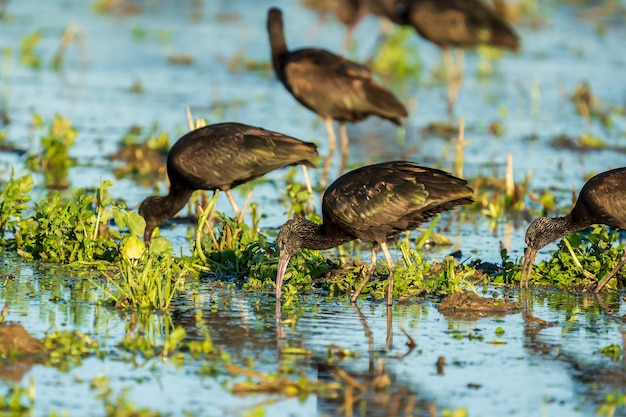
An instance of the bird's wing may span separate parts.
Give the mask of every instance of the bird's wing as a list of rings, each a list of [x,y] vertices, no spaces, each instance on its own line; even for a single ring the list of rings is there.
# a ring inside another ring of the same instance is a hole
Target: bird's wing
[[[616,228],[626,230],[626,167],[623,167],[598,174],[587,182],[583,187],[581,191],[577,202],[573,210],[572,215],[590,223],[603,223]]]
[[[288,165],[299,163],[314,165],[309,160],[317,156],[316,144],[302,141],[276,132],[237,123],[221,123],[195,130],[182,137],[172,148],[168,156],[168,173],[171,177],[178,177],[193,187],[199,189],[227,189],[260,176],[275,169]]]
[[[310,96],[312,92],[323,90],[327,92],[343,93],[353,83],[369,82],[372,78],[372,74],[367,66],[349,60],[325,50],[311,48],[299,50],[290,53],[284,68],[285,76],[288,87],[296,97],[303,97]]]
[[[330,217],[335,224],[360,230],[388,225],[403,230],[409,226],[419,224],[439,212],[458,204],[466,204],[472,202],[472,190],[466,186],[466,181],[439,170],[421,167],[413,163],[402,161],[395,161],[361,168],[344,175],[332,184],[325,193],[323,200],[324,222]],[[451,203],[457,200],[461,202]]]

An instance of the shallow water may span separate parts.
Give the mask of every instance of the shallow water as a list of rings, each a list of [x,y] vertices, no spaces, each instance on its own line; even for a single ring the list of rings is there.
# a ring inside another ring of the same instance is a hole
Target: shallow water
[[[326,130],[318,117],[296,103],[272,74],[227,68],[237,52],[254,61],[269,61],[264,15],[271,4],[283,7],[290,48],[313,45],[340,50],[344,28],[329,19],[313,38],[309,33],[316,17],[294,1],[235,1],[139,2],[143,12],[133,16],[105,16],[93,12],[91,2],[74,0],[39,2],[24,0],[9,3],[0,46],[14,50],[0,59],[0,102],[12,120],[6,129],[8,141],[25,150],[38,148],[38,133],[32,131],[31,117],[36,112],[49,122],[55,113],[71,119],[80,132],[72,153],[79,165],[70,170],[71,188],[98,186],[99,179],[113,179],[111,156],[118,148],[118,141],[133,124],[149,127],[154,121],[174,139],[187,131],[185,108],[211,122],[240,121],[317,142],[323,156],[326,152]],[[520,313],[475,320],[441,316],[432,300],[393,306],[392,345],[388,345],[386,306],[364,302],[358,310],[346,301],[305,294],[296,324],[285,326],[285,339],[276,340],[273,297],[252,297],[207,285],[197,287],[198,298],[175,308],[171,318],[149,315],[139,327],[160,341],[170,325],[182,324],[193,337],[199,312],[216,345],[240,357],[254,357],[256,371],[272,372],[287,358],[278,351],[286,342],[313,350],[313,357],[288,359],[310,379],[327,378],[323,363],[329,343],[360,353],[359,359],[345,359],[339,367],[365,381],[382,365],[394,383],[385,393],[365,392],[366,409],[354,407],[354,415],[389,415],[401,398],[415,398],[414,415],[428,415],[428,404],[435,404],[438,411],[466,406],[471,416],[514,415],[581,416],[594,414],[609,391],[624,392],[624,365],[596,352],[600,347],[623,343],[620,317],[624,312],[619,299],[606,300],[561,293],[533,294],[533,314],[556,325],[546,328],[528,328]],[[537,28],[523,22],[516,25],[524,43],[520,54],[503,54],[489,78],[476,75],[480,55],[466,53],[466,77],[455,112],[467,122],[464,175],[504,175],[506,153],[512,153],[517,182],[532,170],[531,190],[555,189],[564,207],[584,181],[584,174],[624,165],[625,154],[611,150],[580,152],[550,147],[549,141],[557,134],[576,136],[587,130],[613,147],[626,146],[626,120],[617,114],[608,130],[594,120],[588,126],[568,98],[575,87],[585,80],[606,106],[625,107],[626,85],[621,84],[626,58],[622,50],[626,32],[623,14],[604,19],[580,20],[583,7],[542,2],[539,13],[548,23]],[[186,409],[197,415],[244,415],[262,403],[267,415],[348,415],[343,403],[311,395],[302,401],[271,396],[233,396],[219,379],[195,375],[202,364],[195,361],[181,368],[153,359],[139,368],[125,361],[117,344],[128,331],[130,317],[97,304],[99,293],[81,277],[5,256],[2,274],[12,273],[16,277],[0,289],[0,298],[11,302],[7,320],[21,323],[38,339],[52,326],[79,330],[108,345],[114,354],[105,360],[90,358],[68,373],[37,365],[26,372],[25,380],[33,376],[38,391],[34,415],[48,415],[51,410],[68,410],[70,415],[105,414],[88,381],[99,375],[108,376],[115,391],[131,386],[130,398],[136,405],[179,415]],[[425,65],[418,80],[397,83],[396,91],[411,110],[404,139],[392,124],[374,118],[348,127],[352,146],[348,164],[353,165],[403,158],[452,170],[455,146],[447,139],[420,136],[421,129],[431,123],[445,121],[445,86],[433,86],[431,72],[441,61],[440,51],[416,36],[413,45]],[[447,234],[455,245],[428,255],[436,258],[460,248],[466,256],[499,263],[501,241],[514,259],[523,254],[525,221],[497,225],[494,233],[485,223],[455,225]],[[282,193],[285,170],[268,174],[269,181],[256,185],[254,199],[263,209],[262,228],[277,228],[285,219],[285,207],[274,202]],[[36,51],[43,61],[43,68],[36,71],[17,62],[19,40],[36,30],[42,30],[42,40]],[[118,179],[110,192],[133,207],[153,191],[128,179]],[[81,37],[69,47],[61,72],[49,67],[65,26],[75,24]],[[365,57],[375,41],[379,22],[367,18],[356,32],[358,43],[351,56]],[[23,156],[0,152],[0,178],[27,173]],[[176,245],[187,248],[187,224],[164,227],[162,233]],[[171,54],[191,55],[194,64],[186,66],[167,63]],[[417,341],[418,347],[409,354],[400,325]],[[506,131],[500,138],[489,133],[488,125],[500,120]],[[437,357],[447,358],[443,376],[436,373]],[[454,337],[455,332],[484,335],[484,340]],[[226,198],[219,198],[218,211],[232,212]],[[32,198],[45,195],[40,176]],[[144,87],[141,95],[129,91],[136,82]],[[486,343],[494,338],[506,341],[504,345]],[[497,326],[506,330],[502,337],[495,334]],[[234,193],[242,203],[245,191]],[[331,174],[339,169],[336,157]],[[144,38],[131,34],[144,31]]]

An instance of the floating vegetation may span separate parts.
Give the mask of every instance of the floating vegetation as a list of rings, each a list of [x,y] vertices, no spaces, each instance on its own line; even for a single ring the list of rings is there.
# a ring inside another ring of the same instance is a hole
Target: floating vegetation
[[[21,41],[19,51],[19,61],[24,65],[31,68],[36,69],[40,69],[42,65],[42,61],[41,57],[37,54],[36,49],[40,42],[42,33],[40,30],[38,30],[28,35],[24,36]]]
[[[542,261],[533,268],[531,279],[535,285],[545,285],[572,290],[588,291],[593,290],[601,279],[613,269],[618,263],[622,253],[624,245],[617,244],[619,233],[610,233],[608,228],[598,225],[583,231],[572,234],[560,241],[557,249],[548,260]],[[615,282],[626,281],[626,269],[619,270],[614,278],[606,285],[610,288],[616,288]]]

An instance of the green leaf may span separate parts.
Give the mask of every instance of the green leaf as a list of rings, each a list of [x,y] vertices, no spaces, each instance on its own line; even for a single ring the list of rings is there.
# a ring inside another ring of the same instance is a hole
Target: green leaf
[[[137,236],[132,235],[125,243],[122,248],[122,252],[124,256],[130,259],[140,259],[145,251],[145,246],[144,242],[140,240]]]
[[[139,213],[132,211],[127,212],[127,217],[126,219],[127,225],[131,233],[136,236],[143,236],[146,224],[145,220]]]

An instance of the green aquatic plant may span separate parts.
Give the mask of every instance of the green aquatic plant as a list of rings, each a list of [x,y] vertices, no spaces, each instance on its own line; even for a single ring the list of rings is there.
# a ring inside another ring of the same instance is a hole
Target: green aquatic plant
[[[80,365],[86,356],[97,354],[99,351],[99,343],[90,337],[78,331],[58,330],[45,335],[44,346],[49,350],[49,356],[47,364],[66,372],[72,368]]]
[[[41,40],[42,32],[41,30],[37,30],[33,32],[24,36],[20,43],[19,54],[20,52],[19,59],[20,63],[33,69],[40,69],[42,65],[42,61],[41,57],[37,54],[36,49],[39,44]]]
[[[63,200],[56,190],[34,205],[34,212],[32,216],[21,221],[14,234],[18,254],[24,258],[64,263],[106,261],[112,261],[118,258],[119,254],[114,238],[119,238],[119,232],[108,227],[108,222],[113,213],[111,200],[105,191],[113,185],[110,181],[104,181],[93,195],[82,188],[75,191],[72,200]]]
[[[396,79],[399,78],[405,80],[409,78],[418,79],[422,68],[422,63],[419,55],[416,51],[416,46],[415,42],[416,36],[415,32],[413,28],[405,27],[398,27],[390,34],[386,38],[377,50],[372,62],[372,68],[374,72],[383,76]]]
[[[74,165],[74,161],[70,157],[69,150],[74,143],[78,133],[73,127],[70,119],[64,118],[57,114],[49,125],[46,133],[40,138],[40,142],[42,150],[41,154],[31,153],[27,160],[27,166],[35,172],[43,172],[46,186],[47,188],[65,189],[69,186],[67,179],[70,167]],[[46,128],[42,117],[34,113],[33,118],[33,124],[37,130],[42,130]]]
[[[18,230],[20,222],[23,217],[23,213],[29,208],[27,204],[32,198],[27,194],[32,190],[33,184],[33,180],[31,175],[26,175],[15,179],[13,169],[10,177],[0,192],[0,246],[7,246],[7,233],[14,235]]]
[[[610,233],[606,227],[599,225],[570,235],[558,242],[558,248],[549,259],[540,262],[532,271],[532,279],[535,284],[553,286],[561,288],[585,290],[594,288],[600,280],[614,268],[621,256],[624,245],[617,244],[618,232]],[[626,272],[623,268],[607,285],[615,289],[615,282],[626,281]]]
[[[8,386],[5,393],[0,394],[0,413],[8,415],[30,415],[32,412],[35,405],[35,382],[33,378],[29,378],[28,387],[23,387],[17,384],[13,384]]]
[[[119,251],[122,258],[115,264],[119,271],[113,275],[104,273],[110,287],[101,287],[114,301],[117,308],[130,309],[167,310],[176,294],[184,288],[185,278],[193,269],[189,258],[181,258],[173,256],[170,242],[166,239],[161,237],[154,238],[148,248],[140,238],[143,233],[144,222],[142,227],[131,226],[131,234],[124,236],[119,243]],[[134,212],[128,212],[125,222],[139,224],[143,223],[143,218]]]

